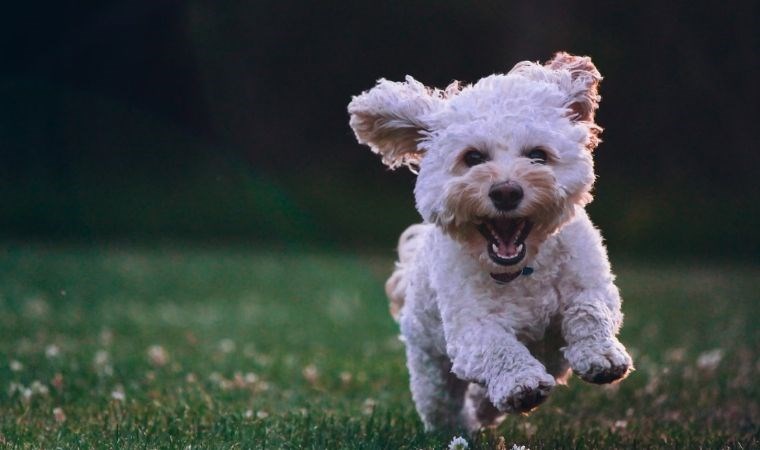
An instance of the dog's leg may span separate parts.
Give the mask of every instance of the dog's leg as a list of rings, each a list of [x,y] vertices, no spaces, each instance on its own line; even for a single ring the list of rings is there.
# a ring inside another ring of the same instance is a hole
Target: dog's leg
[[[424,282],[411,285],[416,289],[409,289],[409,302],[405,305],[400,322],[400,328],[406,346],[407,364],[410,374],[410,387],[416,408],[423,421],[426,430],[446,428],[465,428],[467,425],[460,414],[463,408],[465,391],[468,383],[459,379],[451,370],[451,362],[445,351],[445,342],[438,309],[429,297],[433,294]],[[424,280],[424,277],[414,278]]]
[[[462,412],[464,422],[470,432],[474,432],[483,427],[496,427],[503,421],[505,414],[500,411],[492,404],[487,395],[486,389],[478,383],[470,383],[466,394],[465,405]]]
[[[617,290],[613,284],[599,289],[583,291],[577,294],[565,308],[563,314],[562,329],[567,345],[564,350],[565,357],[576,374],[586,381],[599,384],[612,382],[624,378],[632,368],[632,360],[624,347],[615,336],[621,320],[621,312],[612,310],[609,305],[619,304],[619,300],[615,301],[618,297]]]
[[[449,353],[453,361],[453,371],[461,378],[482,384],[486,388],[488,397],[499,411],[513,413],[530,411],[545,400],[555,384],[555,378],[548,374],[543,365],[531,355],[527,348],[513,335],[505,330],[502,324],[492,322],[482,317],[478,321],[471,317],[452,316],[448,321],[444,320],[446,331]]]
[[[468,427],[460,415],[464,402],[464,396],[468,383],[459,379],[456,375],[451,372],[451,363],[447,357],[421,348],[414,345],[407,345],[407,359],[410,376],[410,383],[413,399],[427,431],[444,428],[464,428]]]
[[[560,311],[562,332],[566,345],[563,352],[573,371],[584,380],[595,383],[607,383],[624,378],[632,368],[632,359],[616,336],[622,323],[621,300],[600,234],[583,212],[565,233],[565,246],[575,263],[566,265],[563,270],[565,275],[559,284],[558,289],[562,306]]]

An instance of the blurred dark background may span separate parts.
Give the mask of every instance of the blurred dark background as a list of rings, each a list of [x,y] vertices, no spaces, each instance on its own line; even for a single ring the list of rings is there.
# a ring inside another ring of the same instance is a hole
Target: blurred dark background
[[[96,2],[31,2],[5,9],[2,21],[2,66],[0,77],[0,235],[7,239],[81,240],[144,239],[238,240],[256,245],[358,247],[390,250],[403,227],[417,219],[412,197],[413,175],[401,170],[389,173],[369,150],[355,142],[345,109],[351,96],[371,87],[379,76],[397,80],[409,73],[424,83],[442,87],[454,79],[470,82],[490,73],[508,71],[518,60],[546,60],[558,49],[592,56],[605,78],[598,121],[606,130],[596,157],[599,178],[591,215],[604,232],[614,254],[753,257],[760,254],[760,161],[757,133],[760,104],[758,2],[701,3],[564,1],[554,3],[437,1],[353,2],[104,0]]]

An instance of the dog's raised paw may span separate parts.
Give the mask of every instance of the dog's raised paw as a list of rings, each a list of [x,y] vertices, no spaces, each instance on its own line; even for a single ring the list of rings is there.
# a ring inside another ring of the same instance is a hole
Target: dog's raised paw
[[[534,409],[546,400],[555,385],[555,381],[549,374],[543,377],[533,377],[516,380],[511,385],[512,387],[506,391],[504,395],[498,396],[493,403],[499,410],[509,413],[526,413]]]
[[[606,340],[592,340],[574,344],[566,349],[565,355],[576,374],[585,381],[597,384],[606,384],[623,379],[629,374],[633,367],[631,358],[623,346],[615,338]]]
[[[630,370],[630,366],[623,364],[625,365],[611,365],[610,367],[599,370],[595,370],[590,373],[582,375],[582,379],[589,382],[597,384],[607,384],[623,378],[627,375]]]
[[[539,384],[539,386],[532,388],[522,386],[518,386],[506,400],[507,408],[509,412],[518,413],[526,413],[534,409],[546,400],[553,386],[549,386],[544,384]]]

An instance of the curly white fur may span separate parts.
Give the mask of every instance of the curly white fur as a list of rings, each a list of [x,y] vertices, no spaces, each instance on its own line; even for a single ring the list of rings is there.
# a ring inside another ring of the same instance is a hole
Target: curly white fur
[[[456,82],[445,90],[429,89],[409,76],[403,84],[380,80],[374,88],[354,98],[348,108],[358,141],[368,144],[392,168],[405,165],[420,169],[415,189],[417,207],[426,222],[406,230],[399,243],[400,262],[385,287],[405,340],[413,400],[427,429],[464,426],[471,430],[498,422],[504,413],[527,412],[542,402],[557,383],[563,382],[570,368],[585,380],[602,384],[624,378],[632,367],[631,358],[616,337],[622,322],[621,303],[601,237],[585,212],[594,180],[592,153],[601,130],[594,122],[600,76],[589,58],[559,53],[545,65],[523,61],[507,74],[492,75],[462,89]],[[494,187],[507,181],[521,187],[519,202],[506,208],[491,198]],[[484,158],[483,163],[467,164],[466,153],[476,151]],[[512,234],[516,224],[531,224],[527,235]],[[502,254],[524,248],[524,254],[505,262]],[[503,227],[491,241],[483,226]],[[527,157],[531,149],[543,152],[546,161]]]

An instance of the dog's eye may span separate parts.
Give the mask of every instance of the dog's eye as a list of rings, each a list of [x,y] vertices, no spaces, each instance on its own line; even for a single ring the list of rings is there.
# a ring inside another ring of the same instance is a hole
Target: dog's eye
[[[488,159],[487,155],[477,150],[469,150],[464,154],[463,159],[465,163],[468,167],[472,167],[483,163],[487,161]]]
[[[542,164],[546,164],[548,158],[546,151],[539,148],[534,148],[529,151],[525,156],[537,163]]]

